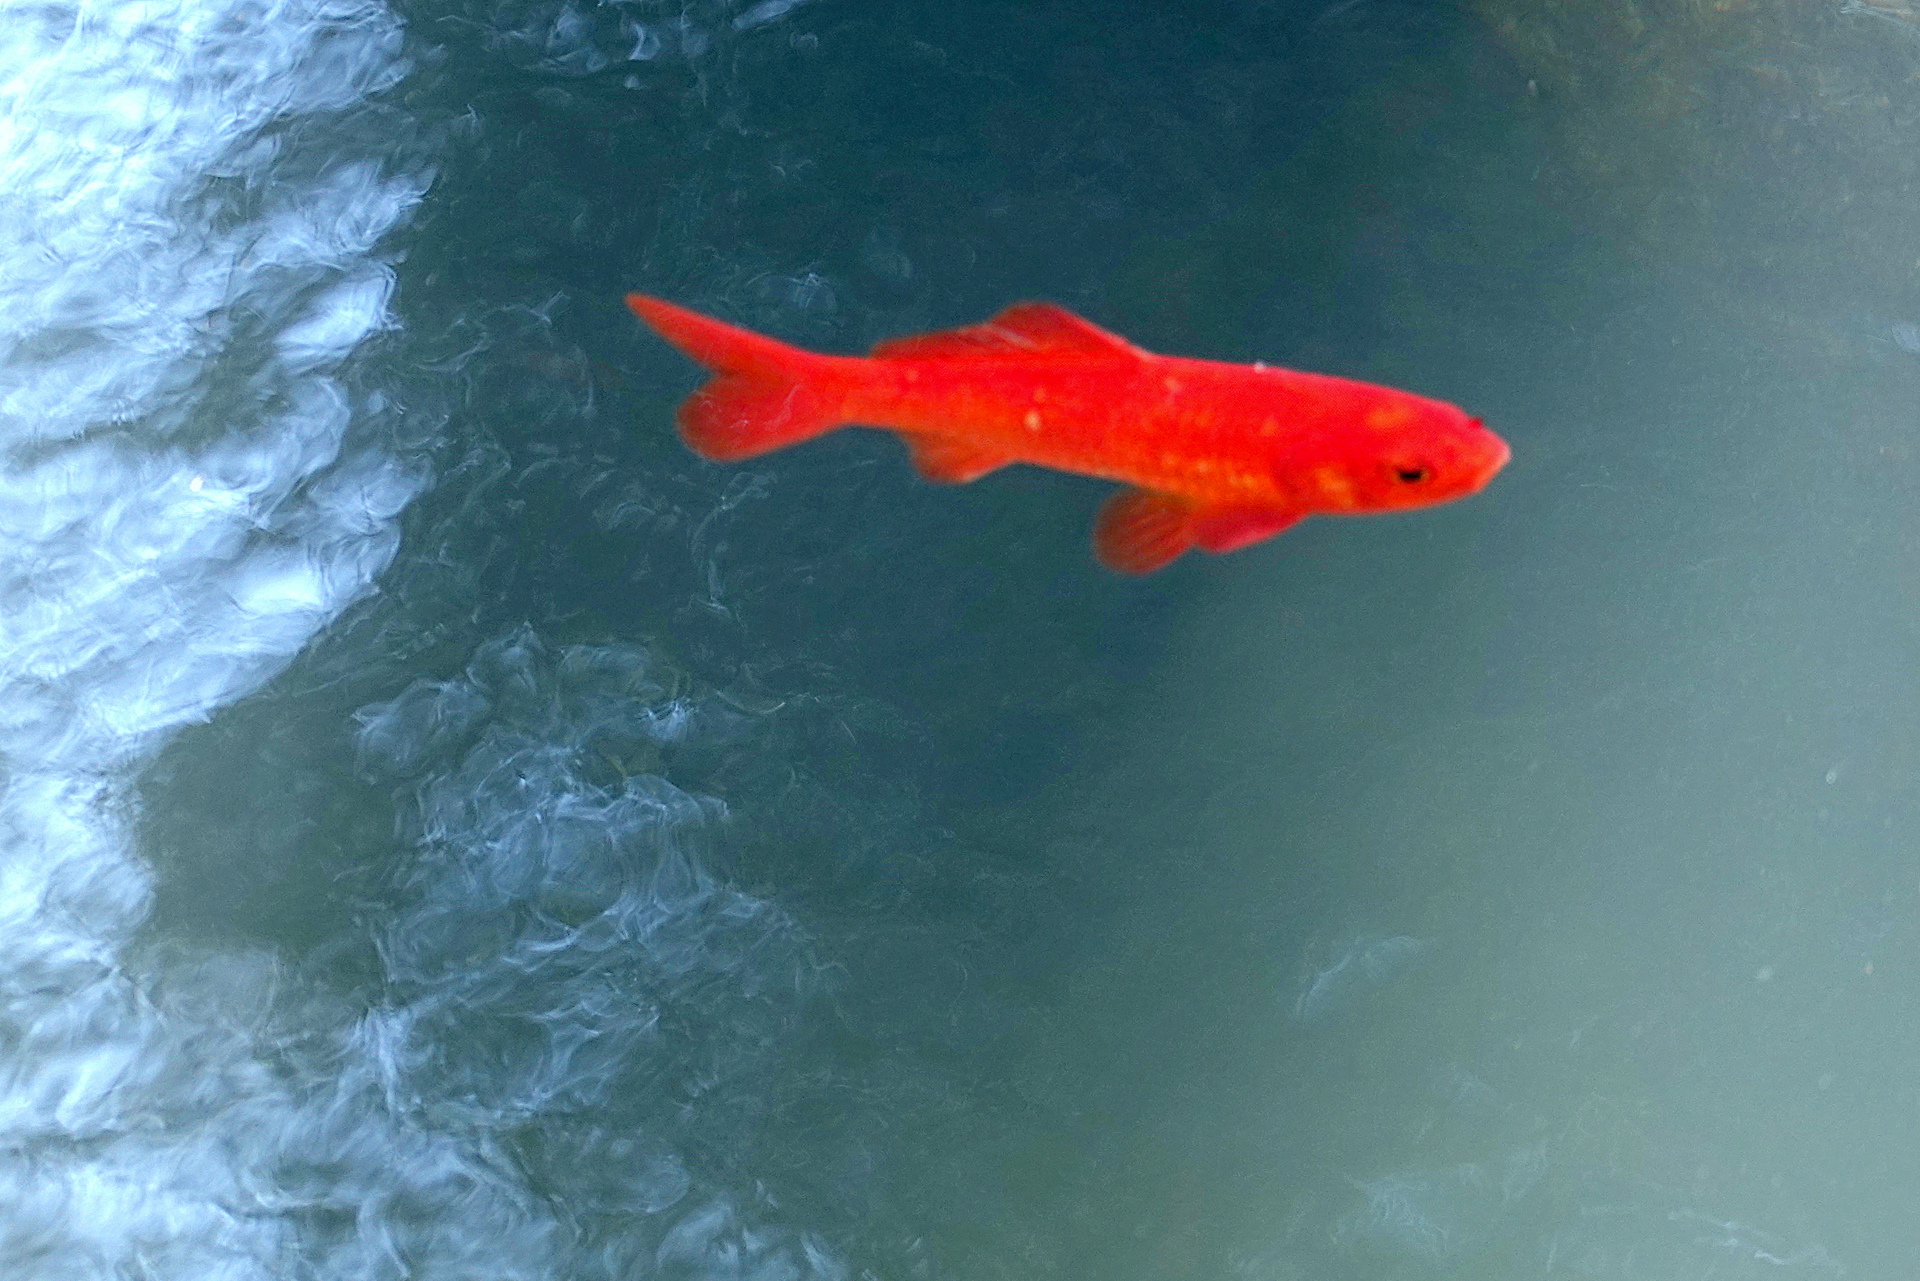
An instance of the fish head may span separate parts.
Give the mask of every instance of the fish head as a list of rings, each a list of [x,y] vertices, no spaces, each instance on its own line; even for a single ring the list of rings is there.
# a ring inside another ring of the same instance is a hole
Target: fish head
[[[1332,488],[1346,491],[1339,506],[1358,511],[1384,511],[1413,509],[1445,503],[1476,493],[1487,485],[1509,460],[1511,451],[1505,441],[1476,418],[1447,403],[1408,396],[1374,412],[1369,428],[1350,437],[1351,448],[1343,451]]]

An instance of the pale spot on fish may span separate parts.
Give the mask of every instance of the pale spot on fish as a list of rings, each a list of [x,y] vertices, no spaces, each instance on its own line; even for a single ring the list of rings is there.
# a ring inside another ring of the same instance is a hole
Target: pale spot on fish
[[[1275,419],[1269,418],[1260,423],[1259,436],[1269,438],[1277,435],[1279,431],[1279,425]]]
[[[1029,431],[1038,432],[1042,426],[1042,419],[1038,409],[1030,409],[1026,414],[1024,420],[1025,426]]]
[[[1329,503],[1338,508],[1348,508],[1354,506],[1353,484],[1336,468],[1324,467],[1312,471],[1311,477],[1316,486]]]
[[[1365,416],[1364,423],[1368,428],[1379,430],[1391,429],[1405,424],[1410,419],[1410,412],[1403,406],[1392,403],[1375,407]]]
[[[1268,371],[1270,367],[1263,362],[1255,361],[1253,365],[1254,372],[1263,373]]]
[[[1177,394],[1182,390],[1182,384],[1178,379],[1173,377],[1166,377],[1163,381],[1163,385],[1165,389],[1170,395]]]

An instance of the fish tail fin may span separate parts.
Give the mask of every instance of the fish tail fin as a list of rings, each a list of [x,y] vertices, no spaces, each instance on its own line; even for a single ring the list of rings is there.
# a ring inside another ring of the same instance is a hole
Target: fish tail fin
[[[1109,568],[1123,573],[1146,574],[1165,566],[1195,545],[1196,540],[1191,503],[1172,495],[1140,489],[1127,489],[1116,494],[1105,503],[1097,517],[1094,534],[1094,549],[1099,560]]]
[[[833,373],[834,360],[636,292],[626,296],[628,307],[674,346],[715,373],[714,378],[686,399],[676,415],[680,433],[688,446],[709,461],[732,462],[776,450],[819,436],[844,424],[845,390]]]

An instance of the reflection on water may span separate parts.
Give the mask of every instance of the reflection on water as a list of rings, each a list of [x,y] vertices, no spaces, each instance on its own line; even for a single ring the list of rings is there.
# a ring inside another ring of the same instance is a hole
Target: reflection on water
[[[517,1164],[541,1195],[566,1209],[549,1246],[582,1274],[631,1277],[658,1263],[667,1274],[844,1277],[822,1242],[744,1221],[727,1190],[691,1176],[679,1150],[692,1142],[708,1157],[740,1140],[763,1105],[754,1092],[822,978],[801,931],[779,907],[715,880],[701,856],[707,831],[727,816],[719,800],[682,791],[653,772],[663,750],[738,740],[745,717],[715,702],[670,696],[658,665],[643,649],[574,645],[554,654],[525,627],[482,646],[460,680],[422,683],[357,715],[362,766],[413,794],[401,818],[417,850],[390,871],[397,908],[375,933],[383,974],[372,991],[386,1086],[410,1113],[466,1136],[522,1147]]]
[[[1302,986],[1292,1010],[1296,1020],[1310,1027],[1324,1022],[1349,1001],[1405,972],[1417,962],[1428,945],[1406,934],[1386,937],[1362,936],[1346,946],[1326,965],[1313,969]]]
[[[1887,6],[1315,3],[928,4],[218,1],[12,6],[0,26],[0,691],[1,1273],[35,1278],[1310,1279],[1900,1277],[1914,1251],[1915,659],[1910,472],[1915,243],[1901,136],[1916,45]],[[1294,531],[1269,547],[1132,584],[1087,564],[1083,535],[1101,486],[1014,469],[964,489],[918,485],[894,443],[856,432],[730,471],[690,459],[668,424],[694,373],[639,334],[617,301],[632,286],[835,351],[1049,296],[1159,348],[1368,376],[1470,404],[1516,444],[1512,474],[1460,510]]]

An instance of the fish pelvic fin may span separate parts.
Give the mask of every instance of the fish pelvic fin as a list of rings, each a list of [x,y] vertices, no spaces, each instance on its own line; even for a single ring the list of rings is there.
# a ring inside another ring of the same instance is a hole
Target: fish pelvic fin
[[[1231,552],[1278,534],[1298,523],[1304,515],[1290,510],[1255,507],[1212,507],[1173,495],[1137,488],[1122,491],[1107,502],[1097,519],[1094,536],[1095,553],[1104,565],[1121,572],[1141,574],[1155,571],[1193,547],[1216,553]]]
[[[799,443],[844,425],[845,394],[830,373],[834,360],[636,292],[625,299],[630,309],[674,346],[715,373],[715,377],[685,400],[676,414],[683,441],[702,458],[717,462],[739,461]]]
[[[1196,544],[1193,522],[1193,503],[1173,495],[1135,488],[1121,491],[1106,502],[1096,520],[1093,538],[1095,554],[1102,564],[1121,573],[1146,574],[1165,566]]]

